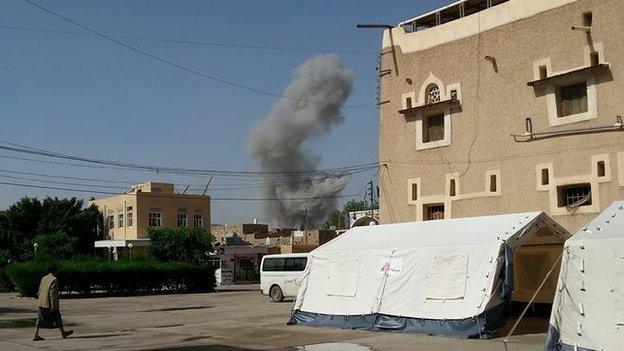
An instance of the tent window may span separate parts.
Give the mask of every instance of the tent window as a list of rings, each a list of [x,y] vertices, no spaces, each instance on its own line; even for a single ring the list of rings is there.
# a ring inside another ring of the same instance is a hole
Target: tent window
[[[436,252],[432,258],[428,276],[427,277],[426,300],[454,300],[463,299],[465,295],[468,263],[468,253],[462,250],[446,250],[442,249]]]
[[[356,296],[360,273],[359,259],[355,258],[335,258],[331,260],[330,274],[329,274],[326,294],[331,296],[354,297]]]
[[[444,204],[429,204],[423,206],[423,220],[439,220],[444,219],[445,216],[444,211],[445,211]]]

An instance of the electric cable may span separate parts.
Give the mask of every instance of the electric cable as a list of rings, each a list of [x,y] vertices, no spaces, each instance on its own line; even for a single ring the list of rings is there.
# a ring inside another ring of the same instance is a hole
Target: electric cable
[[[126,49],[159,62],[189,73],[235,88],[266,96],[314,104],[324,104],[324,102],[307,100],[256,88],[208,74],[199,71],[189,67],[174,62],[168,59],[163,58],[146,51],[125,43],[103,33],[89,27],[61,14],[30,0],[22,0],[25,2],[39,9],[44,12],[61,19],[78,27]],[[344,107],[370,109],[377,109],[377,106],[344,105]]]

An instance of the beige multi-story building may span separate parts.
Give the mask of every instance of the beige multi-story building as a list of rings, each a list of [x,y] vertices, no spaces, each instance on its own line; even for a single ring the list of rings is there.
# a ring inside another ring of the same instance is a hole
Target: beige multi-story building
[[[411,19],[384,31],[380,69],[380,218],[382,223],[424,220],[543,210],[571,232],[579,229],[614,200],[624,198],[624,130],[620,115],[624,113],[624,0],[465,0]]]
[[[110,197],[90,200],[90,204],[96,205],[104,218],[105,235],[109,239],[99,243],[99,247],[126,247],[129,242],[135,245],[146,244],[148,240],[148,229],[163,227],[190,227],[206,229],[210,228],[210,197],[203,195],[176,194],[173,184],[165,183],[148,182],[133,186],[128,192]]]

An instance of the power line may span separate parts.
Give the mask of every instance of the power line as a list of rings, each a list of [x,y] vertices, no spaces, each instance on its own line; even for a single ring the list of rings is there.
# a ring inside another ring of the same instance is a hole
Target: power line
[[[202,46],[257,50],[284,51],[301,52],[324,53],[357,54],[366,55],[377,55],[379,52],[369,51],[334,49],[291,47],[256,45],[242,44],[219,42],[212,42],[188,40],[153,38],[137,36],[121,35],[117,35],[105,34],[109,37],[119,39],[125,39],[150,42],[156,42]],[[57,30],[53,29],[24,27],[18,26],[0,25],[0,29],[9,30],[29,32],[38,32],[52,34],[70,35],[88,37],[92,36],[81,32]]]
[[[7,175],[0,175],[0,178],[5,178],[23,181],[32,181],[53,184],[65,185],[78,186],[83,186],[100,188],[111,189],[126,190],[129,189],[125,187],[105,185],[93,184],[75,183],[59,181],[48,180],[32,178],[28,177],[18,177]]]
[[[60,153],[47,150],[0,140],[1,143],[6,145],[0,145],[0,149],[19,153],[23,153],[82,162],[95,164],[112,166],[127,169],[149,171],[160,173],[207,175],[216,175],[236,177],[246,177],[267,179],[268,178],[275,178],[282,179],[285,177],[316,175],[323,176],[327,178],[344,176],[364,172],[377,167],[377,163],[360,164],[351,166],[330,168],[322,170],[294,171],[265,171],[261,172],[255,171],[238,171],[207,169],[197,169],[137,164],[110,160],[90,158]]]
[[[128,190],[131,186],[143,182],[141,181],[127,181],[80,177],[55,175],[31,172],[6,170],[0,168],[0,177],[21,180],[25,180],[50,183],[55,184],[81,186],[93,186],[113,189]],[[242,190],[262,189],[268,186],[306,184],[310,181],[299,181],[293,180],[287,181],[262,183],[262,185],[248,186],[217,187],[209,188],[210,192],[219,191]],[[42,177],[42,178],[61,179],[83,181],[94,183],[105,183],[97,185],[54,181],[24,177],[19,177],[4,175],[2,173]],[[205,184],[174,183],[176,187],[190,186],[189,190],[197,191],[202,190]],[[127,186],[112,186],[108,184],[124,184]]]
[[[63,15],[45,7],[31,0],[22,0],[51,15],[61,19],[122,47],[151,59],[176,68],[211,80],[228,86],[262,95],[296,101],[318,104],[324,104],[323,102],[317,101],[313,101],[285,95],[248,86],[201,72],[191,68],[160,57],[146,51],[127,44],[103,33],[95,30]],[[345,105],[345,107],[356,108],[378,108],[371,106]]]
[[[355,195],[352,194],[348,195],[321,196],[313,197],[283,198],[242,198],[220,197],[210,197],[210,201],[247,201],[251,202],[274,201],[304,201],[324,199],[332,199],[354,197]],[[40,189],[66,191],[108,195],[124,195],[119,193],[95,190],[82,189],[46,186],[0,181],[0,185],[2,185]],[[179,198],[180,195],[174,195],[158,194],[157,197],[162,198]],[[190,195],[193,196],[201,196],[199,195]]]

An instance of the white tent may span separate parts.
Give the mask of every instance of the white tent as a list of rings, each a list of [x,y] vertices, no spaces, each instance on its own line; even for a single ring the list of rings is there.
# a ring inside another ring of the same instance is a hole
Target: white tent
[[[531,245],[539,247],[558,248],[557,257],[570,234],[542,212],[535,212],[492,216],[357,227],[311,252],[289,323],[313,326],[324,326],[353,329],[386,330],[465,337],[489,337],[505,320],[505,301],[510,298],[514,276],[525,277],[530,275],[517,274],[518,267],[529,267],[518,261],[513,269],[514,253],[522,246]],[[548,266],[538,271],[546,271],[553,265],[547,260],[541,260]],[[535,286],[534,282],[524,282],[528,287]],[[536,278],[537,283],[543,279],[543,275]],[[536,268],[533,259],[529,266]],[[516,282],[517,288],[523,282]]]
[[[577,351],[601,350],[606,351],[618,351],[624,349],[624,200],[612,204],[602,213],[565,243],[564,253],[551,317],[546,350]]]

